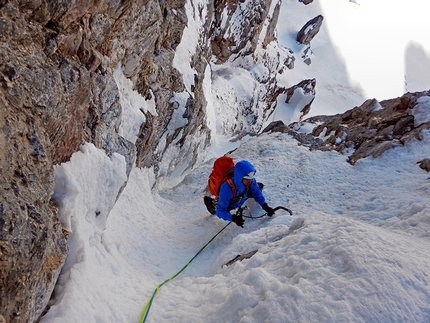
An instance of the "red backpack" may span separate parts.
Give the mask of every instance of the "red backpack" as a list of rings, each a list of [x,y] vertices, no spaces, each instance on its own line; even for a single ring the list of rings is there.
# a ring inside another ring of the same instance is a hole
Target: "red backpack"
[[[215,160],[212,171],[209,177],[208,183],[208,187],[211,194],[217,199],[219,198],[219,194],[220,188],[223,182],[227,181],[233,192],[233,196],[237,195],[236,194],[236,189],[232,180],[234,172],[234,168],[235,164],[232,158],[228,156],[223,156]]]

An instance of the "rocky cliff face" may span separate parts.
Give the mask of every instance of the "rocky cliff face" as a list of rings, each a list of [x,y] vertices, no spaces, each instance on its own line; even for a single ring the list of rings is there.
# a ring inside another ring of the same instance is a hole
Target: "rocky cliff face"
[[[187,21],[183,1],[172,1],[162,4],[151,1],[133,1],[106,3],[102,1],[10,1],[1,3],[0,34],[2,46],[0,50],[1,114],[1,161],[2,181],[0,233],[2,292],[0,299],[1,313],[8,322],[33,322],[39,317],[47,303],[68,251],[66,238],[55,213],[55,205],[50,199],[53,189],[53,165],[67,161],[83,142],[91,142],[108,153],[117,152],[125,156],[129,164],[134,162],[137,149],[140,163],[147,165],[152,164],[152,147],[164,130],[172,113],[169,100],[180,80],[175,80],[172,66],[172,57]],[[151,135],[144,134],[145,140],[134,143],[118,135],[122,111],[118,99],[118,89],[113,77],[113,67],[122,61],[124,74],[135,81],[136,87],[144,96],[154,96],[158,104],[159,118],[147,118],[147,124],[143,126]]]
[[[60,0],[40,1],[0,1],[0,101],[0,163],[2,178],[0,205],[0,273],[1,277],[0,314],[7,322],[35,322],[46,306],[68,252],[67,234],[57,219],[55,201],[51,200],[53,189],[53,167],[68,160],[83,142],[89,142],[111,154],[115,152],[124,156],[128,164],[128,172],[134,163],[140,167],[153,167],[157,173],[166,150],[173,146],[177,147],[178,158],[167,161],[167,171],[185,158],[192,165],[210,140],[210,131],[206,125],[206,101],[203,85],[209,62],[225,62],[240,57],[248,57],[239,64],[246,66],[256,59],[253,55],[256,46],[266,46],[272,40],[280,2],[272,4],[271,0],[253,0],[237,3],[229,1],[189,1],[181,0],[159,1],[64,1]],[[148,101],[155,104],[155,113],[141,109],[144,116],[137,139],[133,141],[119,134],[124,111],[120,103],[120,90],[113,74],[118,67],[133,84],[135,90]],[[184,33],[192,29],[195,24],[197,30],[194,48],[188,48],[187,68],[193,72],[191,78],[178,68],[179,46]],[[277,88],[269,95],[256,104],[267,105],[273,110],[273,102],[282,90]],[[293,58],[267,65],[275,71],[286,68]],[[274,87],[274,79],[261,81],[261,92]],[[178,126],[172,126],[171,121],[176,112],[185,121]],[[253,106],[242,106],[248,116],[252,116]],[[259,58],[268,62],[274,58]],[[243,128],[232,127],[242,132]]]

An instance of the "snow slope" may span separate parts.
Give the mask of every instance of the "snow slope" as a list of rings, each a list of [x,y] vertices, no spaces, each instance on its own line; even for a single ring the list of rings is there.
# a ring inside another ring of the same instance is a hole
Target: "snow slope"
[[[346,156],[331,152],[310,151],[285,134],[272,133],[253,138],[240,146],[233,154],[236,160],[247,158],[257,167],[257,179],[265,183],[264,193],[270,205],[286,205],[294,211],[293,217],[280,210],[271,218],[247,219],[244,229],[231,223],[189,266],[183,273],[161,288],[152,305],[147,322],[404,322],[425,322],[430,320],[430,181],[428,173],[418,167],[415,162],[430,154],[430,133],[425,133],[425,140],[390,150],[377,159],[365,159],[352,166],[346,162]],[[81,247],[81,257],[63,271],[55,303],[40,322],[137,322],[155,287],[181,269],[210,238],[226,225],[225,221],[207,213],[202,202],[206,181],[213,159],[195,169],[177,188],[166,190],[151,190],[151,170],[134,169],[127,186],[103,225],[103,233],[94,224],[99,196],[96,190],[88,190],[86,200],[77,204],[65,203],[73,214],[70,222],[82,225],[71,244]],[[57,172],[70,168],[69,175],[77,187],[92,185],[105,188],[105,192],[115,191],[115,185],[106,186],[106,179],[99,175],[78,176],[88,165],[89,158],[95,163],[107,163],[90,144],[71,161],[58,167]],[[250,258],[229,266],[223,265],[238,255],[255,250],[259,251]],[[254,201],[248,201],[249,210],[255,215],[264,213]],[[69,201],[73,194],[65,193],[64,202]],[[86,213],[85,220],[77,216]],[[84,204],[87,212],[80,211]]]
[[[280,44],[293,50],[296,59],[294,69],[283,75],[279,82],[292,86],[304,79],[316,78],[316,95],[309,116],[324,114],[334,114],[342,112],[361,104],[365,99],[374,98],[380,101],[401,96],[406,92],[424,91],[430,89],[430,39],[427,25],[429,4],[421,0],[401,1],[379,0],[314,0],[310,5],[305,5],[297,0],[283,0],[278,25],[278,39]],[[303,63],[301,56],[306,46],[299,45],[295,40],[297,33],[305,23],[319,14],[323,15],[324,19],[320,31],[311,42],[311,52],[309,56],[312,62],[309,66]]]

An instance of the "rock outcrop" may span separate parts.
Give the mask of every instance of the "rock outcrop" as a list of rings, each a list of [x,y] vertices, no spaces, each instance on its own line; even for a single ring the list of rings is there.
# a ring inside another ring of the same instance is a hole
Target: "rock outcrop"
[[[300,44],[309,45],[311,41],[318,33],[322,25],[323,19],[324,19],[322,15],[318,15],[306,23],[301,29],[298,33],[296,39]]]
[[[40,316],[48,301],[66,257],[68,250],[66,238],[56,214],[56,206],[50,201],[53,190],[53,167],[51,157],[49,136],[39,120],[32,114],[32,110],[25,107],[11,107],[6,105],[2,96],[1,101],[2,109],[0,113],[0,128],[3,135],[0,140],[1,153],[0,166],[2,181],[0,200],[0,281],[1,288],[0,303],[0,314],[4,316],[7,322],[33,322]]]
[[[403,145],[412,139],[421,139],[421,130],[430,129],[430,119],[422,116],[429,110],[423,107],[428,105],[430,91],[407,93],[399,98],[379,102],[374,99],[367,100],[360,106],[334,116],[316,116],[305,120],[304,122],[316,125],[311,134],[300,133],[300,123],[296,123],[286,126],[281,122],[271,123],[264,131],[275,131],[289,133],[293,136],[302,144],[307,146],[311,149],[330,150],[350,153],[348,159],[351,164],[355,164],[358,160],[369,156],[376,157],[392,147]]]
[[[211,46],[213,55],[217,58],[216,63],[222,63],[227,61],[233,55],[238,56],[246,56],[252,54],[255,50],[263,27],[263,23],[267,17],[271,1],[261,0],[244,1],[240,2],[224,0],[216,1],[217,10],[214,13],[214,20],[209,33],[211,36]],[[246,19],[238,19],[238,17],[243,17]]]
[[[309,21],[301,28],[296,37],[297,42],[306,46],[302,49],[301,57],[306,65],[311,65],[311,54],[312,56],[311,43],[312,39],[317,35],[322,25],[323,19],[324,19],[322,15],[318,15]]]
[[[301,113],[300,118],[300,120],[306,115],[308,114],[311,108],[312,103],[314,100],[316,93],[315,86],[316,88],[316,79],[308,79],[300,82],[292,87],[287,89],[285,93],[286,93],[287,97],[286,98],[285,103],[289,104],[297,90],[300,90],[300,96],[306,96],[310,97],[309,102],[305,104],[303,108],[301,108],[300,113]]]
[[[430,172],[430,158],[426,158],[422,160],[417,162],[418,163],[420,168],[428,172]]]
[[[359,107],[355,108],[335,117],[328,119],[314,129],[312,133],[315,136],[320,136],[324,130],[327,138],[324,141],[325,145],[337,151],[342,151],[350,147],[354,148],[354,153],[349,156],[349,161],[352,165],[358,160],[365,157],[370,156],[376,157],[382,154],[386,150],[398,145],[402,145],[414,138],[419,139],[421,130],[426,129],[430,129],[430,122],[426,122],[421,124],[416,124],[413,111],[419,103],[419,98],[424,97],[428,97],[430,93],[426,92],[408,93],[397,99],[385,100],[378,103],[376,100],[368,100]],[[309,118],[309,122],[323,121],[319,118]]]

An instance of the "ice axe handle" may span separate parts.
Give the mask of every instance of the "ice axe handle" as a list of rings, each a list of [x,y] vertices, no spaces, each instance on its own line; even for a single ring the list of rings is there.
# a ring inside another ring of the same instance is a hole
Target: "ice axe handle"
[[[280,209],[287,211],[292,217],[293,213],[290,209],[289,209],[285,207],[281,206],[278,206],[273,209],[274,211],[275,212]]]

